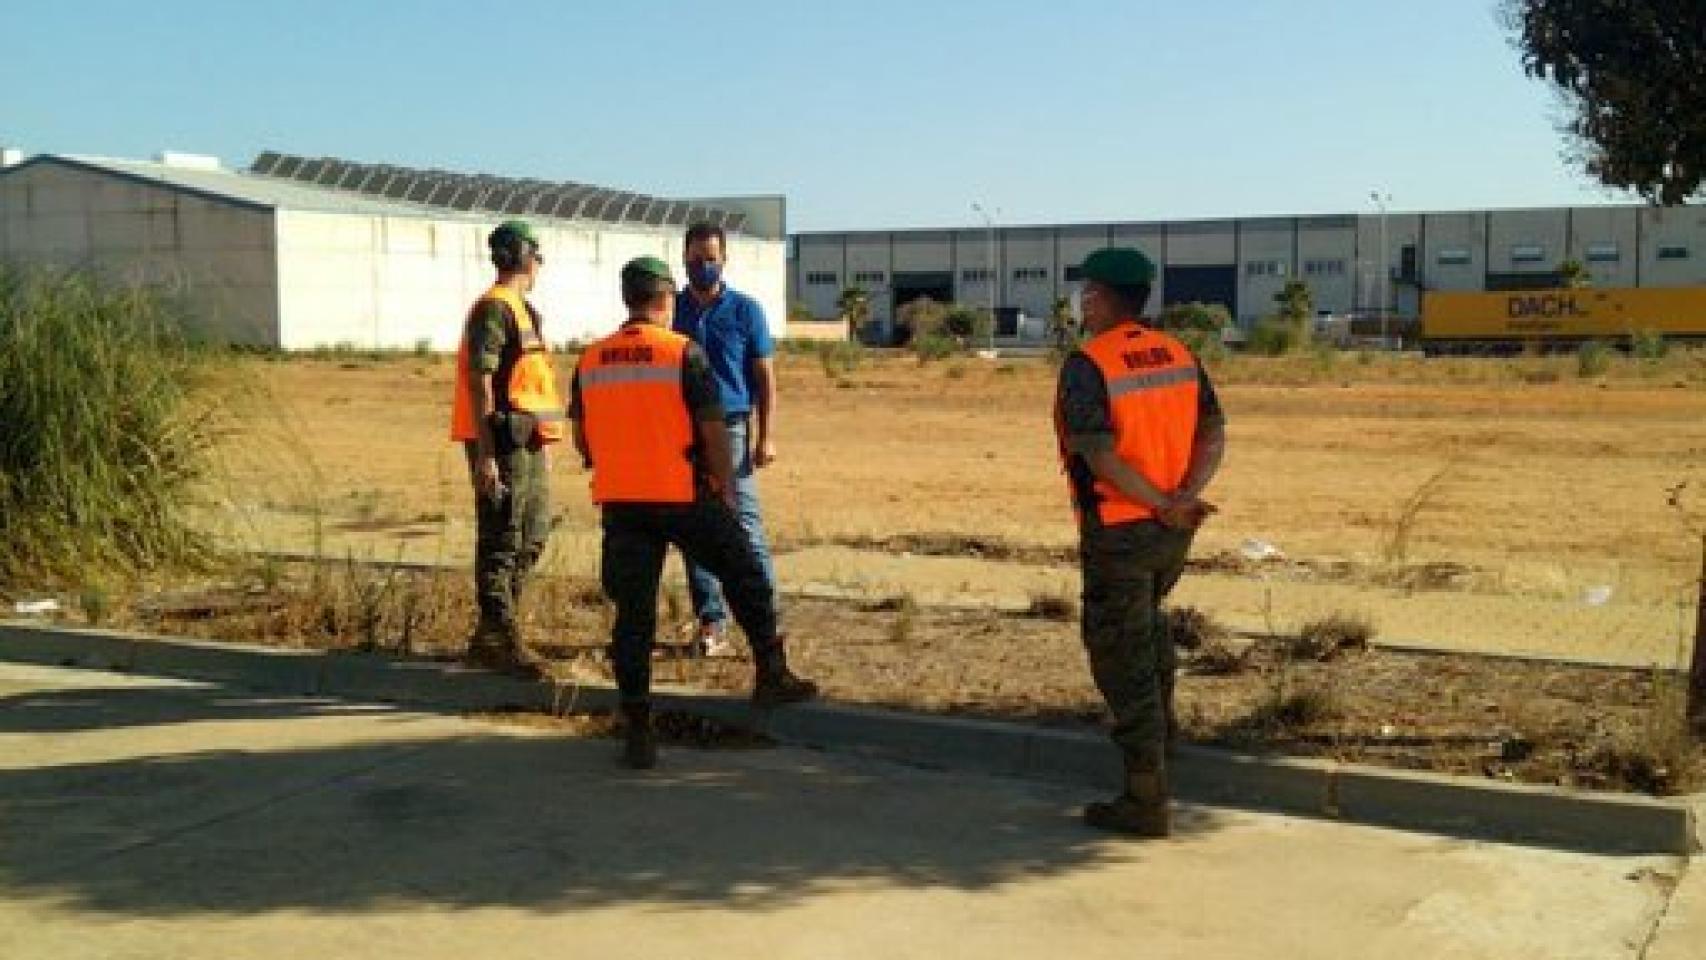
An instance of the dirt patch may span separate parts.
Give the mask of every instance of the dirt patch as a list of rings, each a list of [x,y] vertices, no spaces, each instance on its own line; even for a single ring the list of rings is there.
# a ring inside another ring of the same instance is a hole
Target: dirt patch
[[[1332,630],[1332,656],[1303,656],[1285,641],[1228,636],[1210,624],[1197,623],[1202,640],[1182,652],[1178,697],[1181,733],[1187,741],[1283,755],[1318,757],[1525,782],[1668,794],[1706,783],[1706,755],[1680,731],[1680,680],[1671,674],[1631,669],[1593,668],[1455,654],[1419,654],[1360,648],[1345,624]],[[1088,675],[1076,624],[1044,617],[925,607],[903,600],[882,604],[797,599],[784,610],[797,670],[820,681],[832,700],[948,715],[1008,720],[1087,730],[1102,729],[1104,709]],[[267,591],[268,604],[233,608],[209,603],[195,620],[167,620],[149,603],[116,604],[127,624],[203,637],[328,648],[362,648],[438,657],[458,656],[474,615],[465,577],[416,572],[351,579],[358,568],[337,564],[335,571],[294,569]],[[530,596],[527,632],[559,680],[608,681],[609,609],[588,583],[545,580]],[[658,682],[743,694],[751,688],[752,666],[745,658],[705,659],[691,653],[691,611],[678,599],[660,602],[661,632],[655,674]],[[733,734],[686,718],[671,736],[716,747]],[[610,719],[574,713],[563,721],[582,735],[606,735]],[[247,597],[262,584],[217,586]]]

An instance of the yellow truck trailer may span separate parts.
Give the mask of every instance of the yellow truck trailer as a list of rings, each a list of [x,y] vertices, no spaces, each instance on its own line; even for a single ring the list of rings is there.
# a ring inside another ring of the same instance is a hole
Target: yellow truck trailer
[[[1498,292],[1424,292],[1422,306],[1422,341],[1429,353],[1502,352],[1531,346],[1566,347],[1591,340],[1626,343],[1635,335],[1650,333],[1677,340],[1706,340],[1706,286],[1672,288],[1577,288]]]

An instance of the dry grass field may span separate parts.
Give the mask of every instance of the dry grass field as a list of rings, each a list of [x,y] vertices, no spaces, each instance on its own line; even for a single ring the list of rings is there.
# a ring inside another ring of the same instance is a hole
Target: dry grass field
[[[1706,359],[1696,353],[1648,367],[1625,363],[1609,379],[1579,380],[1571,358],[1463,361],[1369,358],[1236,359],[1215,368],[1230,421],[1230,453],[1211,497],[1223,508],[1197,542],[1198,570],[1178,597],[1238,627],[1274,632],[1335,611],[1368,616],[1385,639],[1433,647],[1530,653],[1638,664],[1675,662],[1700,560],[1697,524],[1671,505],[1671,489],[1687,481],[1681,504],[1699,513],[1706,476]],[[917,362],[893,357],[833,371],[808,354],[782,357],[781,460],[761,481],[781,575],[788,589],[838,588],[873,597],[910,596],[922,602],[1025,607],[1036,597],[1075,593],[1071,522],[1049,425],[1053,370],[1042,360]],[[232,411],[212,520],[243,545],[390,559],[464,561],[473,538],[461,451],[443,440],[452,368],[444,358],[352,358],[285,362],[246,361],[231,373],[252,386],[252,401]],[[596,520],[578,463],[564,455],[555,466],[554,498],[560,521],[550,561],[556,571],[586,577],[596,568]],[[1239,554],[1249,538],[1276,544],[1288,560],[1250,565]]]
[[[1175,605],[1203,611],[1226,635],[1184,653],[1179,698],[1185,735],[1204,742],[1524,780],[1671,793],[1703,780],[1706,767],[1683,727],[1676,679],[1647,667],[1678,663],[1693,610],[1706,453],[1706,358],[1696,353],[1649,365],[1618,363],[1609,378],[1578,379],[1571,358],[1426,362],[1409,358],[1232,360],[1214,367],[1231,422],[1230,456],[1212,495],[1224,509],[1203,532]],[[1048,424],[1053,371],[1046,361],[866,359],[851,367],[792,353],[782,358],[781,462],[763,475],[794,658],[835,700],[1078,726],[1098,724],[1102,712],[1077,640],[1073,532]],[[226,417],[206,519],[233,547],[311,554],[320,564],[252,561],[209,581],[126,605],[108,619],[175,633],[456,657],[472,618],[466,565],[472,535],[463,455],[444,439],[452,367],[441,357],[242,360],[225,373],[246,388]],[[609,611],[596,586],[596,522],[577,463],[564,457],[554,469],[558,522],[545,572],[527,605],[526,630],[560,682],[603,678]],[[742,691],[751,680],[748,663],[685,656],[677,629],[662,638],[659,681]],[[1297,643],[1312,624],[1332,616],[1357,622],[1377,643],[1324,650]],[[692,630],[679,578],[661,598],[667,624]],[[435,561],[444,573],[402,573],[344,559]],[[1461,654],[1466,651],[1599,661],[1618,669]],[[1278,545],[1285,558],[1253,562],[1244,554],[1251,538]]]

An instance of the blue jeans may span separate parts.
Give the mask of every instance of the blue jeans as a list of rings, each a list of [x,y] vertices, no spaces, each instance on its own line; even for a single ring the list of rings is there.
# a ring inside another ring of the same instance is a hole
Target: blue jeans
[[[776,578],[761,514],[754,468],[749,418],[742,416],[729,418],[728,431],[735,462],[737,514],[752,551],[773,590],[776,586]],[[718,624],[726,620],[728,616],[719,580],[707,570],[688,561],[686,566],[691,598],[696,614],[701,624]]]

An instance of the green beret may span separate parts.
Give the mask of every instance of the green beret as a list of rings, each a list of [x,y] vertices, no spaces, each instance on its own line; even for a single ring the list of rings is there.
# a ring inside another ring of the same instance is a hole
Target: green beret
[[[1153,284],[1157,274],[1156,266],[1150,258],[1136,248],[1108,247],[1094,251],[1085,258],[1080,267],[1081,279],[1092,280],[1117,287],[1149,286]]]

